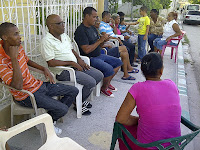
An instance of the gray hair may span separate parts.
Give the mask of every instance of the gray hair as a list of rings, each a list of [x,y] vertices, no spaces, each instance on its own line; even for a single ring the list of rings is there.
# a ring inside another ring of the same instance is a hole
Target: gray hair
[[[118,16],[119,18],[119,14],[115,13],[114,14],[113,13],[111,17],[114,21]]]

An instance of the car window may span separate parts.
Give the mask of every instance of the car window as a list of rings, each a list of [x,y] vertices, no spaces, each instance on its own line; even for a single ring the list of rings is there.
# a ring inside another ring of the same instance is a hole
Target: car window
[[[188,5],[187,10],[199,10],[199,5]]]
[[[200,12],[198,11],[190,11],[189,10],[188,15],[200,15]]]

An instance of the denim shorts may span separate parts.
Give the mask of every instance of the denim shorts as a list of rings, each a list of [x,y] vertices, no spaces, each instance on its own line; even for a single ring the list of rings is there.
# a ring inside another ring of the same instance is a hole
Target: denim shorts
[[[167,41],[165,40],[161,40],[161,38],[156,38],[153,43],[153,44],[157,49],[162,50],[163,45],[166,45],[167,43]],[[171,42],[170,41],[170,45],[172,45],[176,46],[178,44]]]
[[[120,57],[119,48],[118,47],[114,47],[114,48],[107,49],[107,53],[110,57],[111,56],[118,58]]]
[[[121,60],[118,58],[111,56],[103,54],[100,55],[96,57],[92,57],[90,58],[91,66],[101,71],[104,75],[104,77],[108,77],[113,75],[114,73],[114,68],[116,68],[122,65],[123,64]]]

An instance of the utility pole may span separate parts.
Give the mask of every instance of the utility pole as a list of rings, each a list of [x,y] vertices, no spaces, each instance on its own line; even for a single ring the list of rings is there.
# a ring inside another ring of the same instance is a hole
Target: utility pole
[[[132,0],[131,11],[131,21],[133,21],[133,8],[134,0]]]
[[[104,10],[107,11],[108,11],[108,0],[104,0]]]

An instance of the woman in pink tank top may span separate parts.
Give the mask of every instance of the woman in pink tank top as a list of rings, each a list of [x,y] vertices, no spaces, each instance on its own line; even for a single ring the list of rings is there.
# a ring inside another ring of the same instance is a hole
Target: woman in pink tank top
[[[163,72],[163,62],[160,54],[156,53],[149,53],[143,57],[141,65],[141,69],[147,81],[137,83],[132,86],[129,91],[126,97],[117,114],[116,121],[124,125],[129,131],[139,142],[144,143],[150,143],[155,141],[181,136],[180,122],[181,124],[181,110],[179,94],[177,87],[173,81],[169,79],[161,80],[160,78]],[[133,143],[126,137],[130,146],[135,150],[141,150],[145,148],[139,147]],[[119,138],[119,144],[120,150],[128,150],[121,140]],[[131,113],[136,106],[137,106],[136,110],[139,116],[132,116]],[[157,149],[155,148],[149,148],[152,149]],[[167,146],[168,144],[163,145]]]

